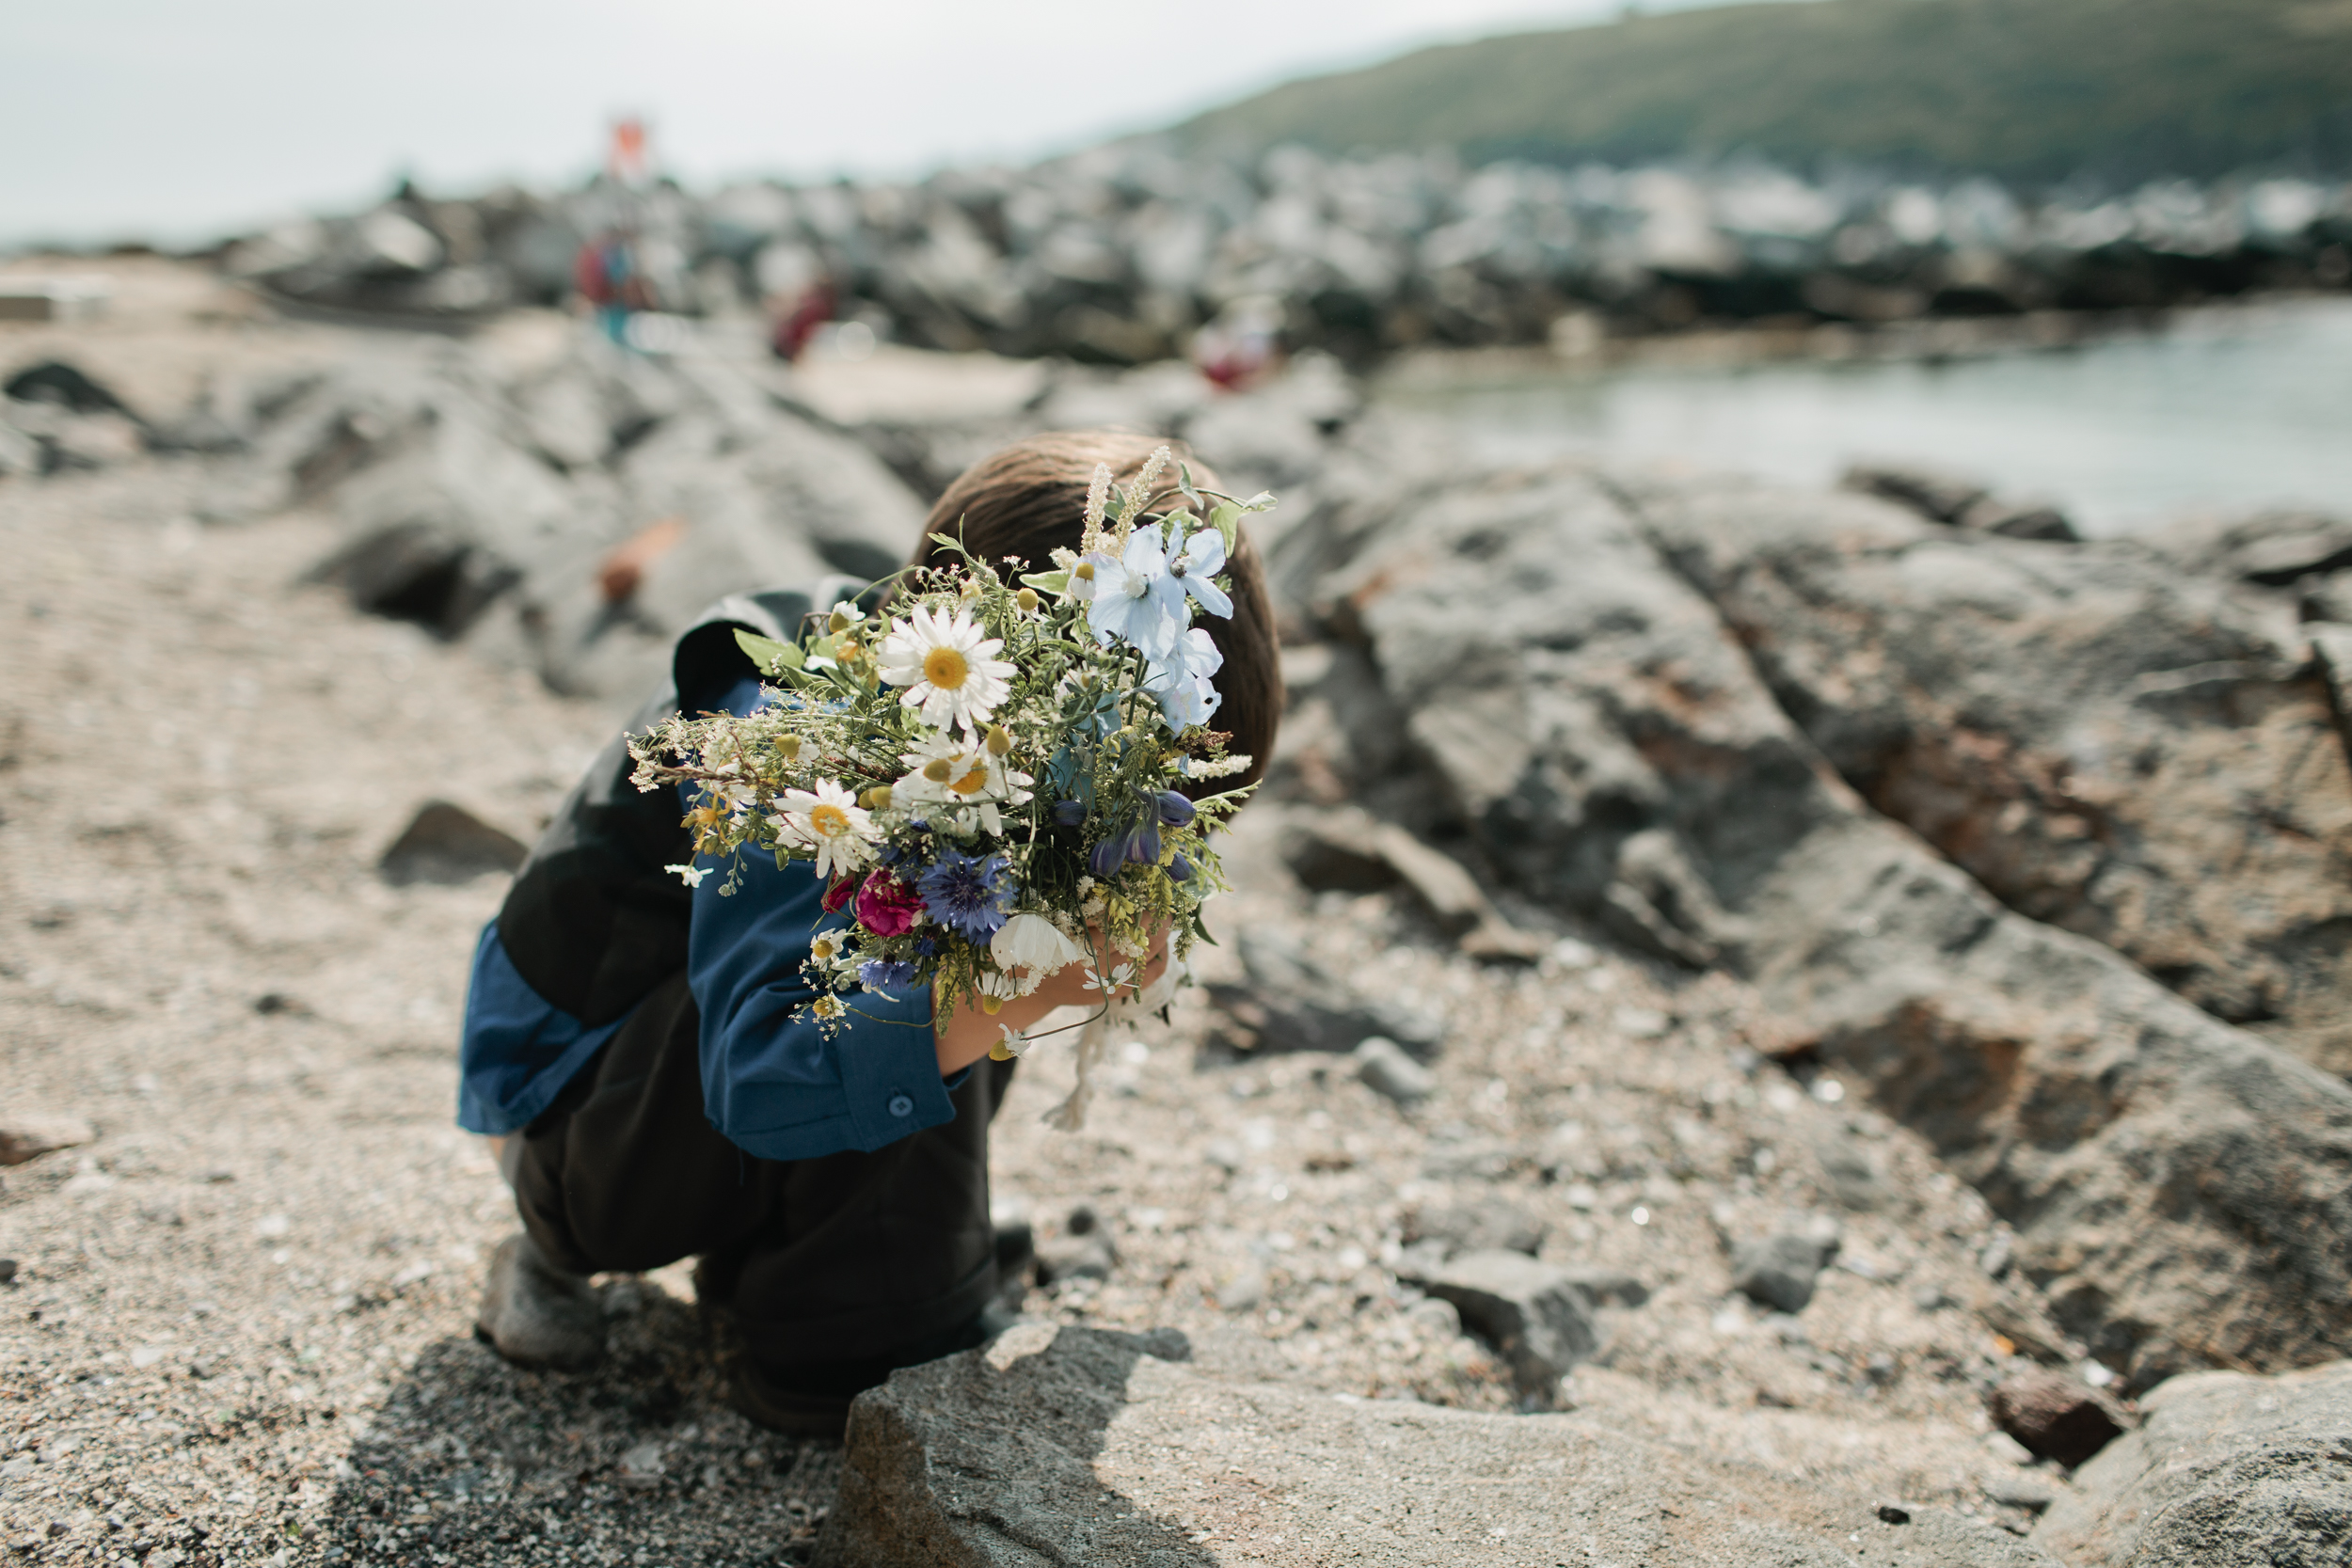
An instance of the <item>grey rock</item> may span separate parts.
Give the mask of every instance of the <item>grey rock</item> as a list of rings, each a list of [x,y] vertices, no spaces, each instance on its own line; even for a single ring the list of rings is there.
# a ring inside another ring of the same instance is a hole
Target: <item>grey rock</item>
[[[665,1467],[661,1444],[658,1441],[645,1441],[632,1446],[622,1454],[615,1466],[615,1479],[622,1487],[635,1491],[658,1491],[665,1478]]]
[[[44,360],[14,372],[0,386],[0,394],[18,402],[49,404],[80,414],[116,414],[140,425],[145,422],[117,392],[73,364],[57,360]]]
[[[1216,1297],[1217,1306],[1226,1312],[1241,1313],[1254,1310],[1264,1302],[1269,1281],[1263,1268],[1253,1262],[1246,1264],[1218,1286]]]
[[[2227,565],[2247,581],[2267,587],[2284,587],[2305,578],[2336,572],[2352,566],[2352,519],[2312,518],[2307,526],[2283,530],[2250,541],[2233,552]]]
[[[1521,1402],[1549,1409],[1556,1399],[1560,1377],[1600,1348],[1585,1289],[1567,1271],[1512,1251],[1492,1249],[1457,1255],[1425,1275],[1409,1280],[1430,1294],[1454,1304],[1467,1326],[1493,1344],[1510,1366]]]
[[[1308,813],[1292,812],[1285,819],[1283,855],[1303,884],[1318,891],[1338,888],[1373,889],[1401,881],[1411,889],[1438,927],[1475,956],[1532,961],[1541,956],[1546,943],[1534,934],[1515,929],[1495,907],[1474,876],[1457,860],[1430,846],[1398,824],[1379,820],[1357,807],[1332,806]]]
[[[2081,1465],[2125,1430],[2127,1420],[2112,1402],[2078,1380],[2052,1370],[2037,1369],[2011,1376],[1994,1388],[1987,1398],[1987,1408],[2001,1430],[2034,1453],[2071,1467]]]
[[[2339,626],[2352,626],[2352,570],[2308,578],[2297,584],[2300,613],[2303,621],[2328,623]]]
[[[2237,579],[2265,587],[2282,587],[2352,564],[2352,519],[2302,510],[2281,509],[2245,515],[2194,514],[2152,531],[2145,540],[2149,547],[2200,576]]]
[[[1443,1037],[1444,1021],[1393,999],[1371,994],[1327,970],[1290,939],[1269,928],[1251,927],[1235,941],[1249,984],[1212,983],[1206,990],[1233,1025],[1240,1042],[1252,1049],[1346,1052],[1369,1036],[1379,1035],[1428,1052]]]
[[[2169,1379],[2141,1400],[2145,1424],[2117,1439],[2077,1472],[2032,1534],[2032,1542],[2075,1564],[2180,1568],[2224,1563],[2316,1564],[2340,1562],[2352,1530],[2352,1364],[2341,1361],[2268,1379],[2216,1370]]]
[[[1856,464],[1846,470],[1838,483],[1843,489],[1893,501],[1932,521],[1948,525],[1960,525],[1972,508],[1989,499],[1988,486],[1968,478],[1924,467]]]
[[[1648,1288],[1635,1275],[1626,1271],[1595,1264],[1566,1263],[1559,1266],[1565,1278],[1594,1306],[1637,1307],[1646,1304],[1650,1293]]]
[[[46,471],[42,445],[36,436],[5,421],[0,421],[0,475],[36,477]]]
[[[1406,1214],[1402,1238],[1407,1245],[1428,1241],[1438,1242],[1453,1251],[1505,1250],[1534,1256],[1540,1248],[1549,1228],[1548,1223],[1525,1206],[1502,1197],[1486,1197],[1465,1204],[1417,1208]]]
[[[1442,1336],[1458,1336],[1464,1332],[1463,1319],[1458,1308],[1451,1302],[1441,1297],[1428,1296],[1408,1307],[1405,1316]]]
[[[1282,649],[1282,670],[1286,693],[1285,714],[1266,787],[1270,797],[1307,800],[1325,807],[1380,800],[1384,786],[1407,774],[1402,717],[1365,649],[1352,642],[1335,640]],[[1397,873],[1365,847],[1339,845],[1362,859],[1370,873],[1324,884],[1359,891],[1392,883]],[[1338,835],[1323,834],[1296,846],[1302,852],[1336,841]],[[1311,885],[1320,885],[1310,868],[1294,861],[1294,869]]]
[[[97,1135],[88,1121],[72,1116],[29,1114],[19,1107],[0,1114],[0,1167],[25,1164],[43,1155],[92,1142]]]
[[[2322,675],[2339,732],[2348,753],[2352,753],[2352,624],[2316,623],[2305,626],[2313,662]],[[2352,613],[2352,605],[2346,605],[2347,613]]]
[[[1212,1565],[1248,1561],[1299,1568],[1343,1560],[1385,1568],[1443,1561],[1495,1568],[1534,1561],[1605,1560],[1714,1568],[1828,1568],[1851,1562],[1850,1536],[1861,1535],[1869,1559],[1918,1568],[2048,1568],[2050,1558],[2002,1530],[1939,1511],[1913,1510],[1908,1525],[1883,1523],[1872,1502],[1804,1487],[1745,1465],[1707,1461],[1576,1415],[1494,1416],[1234,1379],[1156,1357],[1141,1336],[1041,1323],[1019,1325],[991,1346],[898,1372],[851,1407],[839,1502],[827,1520],[817,1560],[839,1568],[1060,1562]]]
[[[1418,1104],[1435,1091],[1435,1081],[1428,1069],[1411,1058],[1395,1041],[1380,1036],[1369,1036],[1359,1041],[1353,1052],[1358,1076],[1366,1085],[1399,1105],[1408,1107]]]
[[[2051,1477],[2028,1471],[2013,1471],[2007,1474],[1988,1477],[1980,1488],[1987,1498],[2000,1505],[2038,1513],[2045,1512],[2058,1498],[2060,1488]]]
[[[2054,505],[2041,502],[2006,500],[1990,495],[1968,505],[1956,519],[1959,528],[2013,538],[2062,543],[2079,542],[2080,535],[2065,514]]]
[[[452,802],[426,801],[380,859],[379,869],[387,880],[398,885],[423,882],[459,883],[480,876],[516,870],[528,854],[527,846]]]
[[[1047,1286],[1077,1278],[1108,1279],[1117,1266],[1117,1250],[1108,1232],[1091,1208],[1082,1205],[1073,1210],[1058,1234],[1034,1241],[1038,1283]]]
[[[2248,1024],[2333,1072],[2352,1069],[2352,975],[2328,934],[2352,916],[2352,884],[2325,867],[2352,852],[2352,784],[2322,683],[2309,672],[2303,642],[2271,609],[2246,605],[2218,578],[2188,576],[2133,543],[2115,542],[2054,552],[2022,541],[1946,532],[1887,509],[1703,484],[1645,501],[1642,512],[1679,574],[1698,587],[1747,648],[1775,698],[1845,779],[1882,813],[1914,830],[2018,912],[2105,942],[2221,1019]]]
[[[2094,1353],[2139,1387],[2221,1356],[2279,1368],[2328,1354],[2352,1326],[2352,1097],[2342,1083],[2183,1001],[2111,948],[2001,906],[1978,879],[1874,816],[1795,721],[1834,713],[1826,676],[1774,643],[1781,623],[1724,610],[1778,551],[1819,552],[1833,587],[1845,560],[1886,547],[1887,593],[1932,566],[1938,594],[1975,583],[1977,631],[1947,665],[1974,669],[2017,625],[2063,636],[2114,623],[2084,610],[2001,620],[1998,606],[2034,607],[2054,573],[2094,609],[2145,592],[2212,614],[2153,617],[2193,666],[2223,637],[2265,636],[2220,595],[2106,546],[2065,550],[1934,530],[1872,500],[1590,473],[1565,467],[1481,478],[1431,466],[1301,522],[1276,553],[1319,563],[1310,612],[1366,638],[1450,814],[1530,897],[1589,914],[1612,886],[1636,879],[1660,922],[1753,978],[1852,1090],[1915,1130],[2014,1227],[2025,1283],[2003,1298],[2001,1333],[2066,1356]],[[2040,687],[2102,690],[2095,658],[2047,681],[2035,673],[1986,683],[1987,702],[2041,704]],[[2264,862],[2325,910],[2347,895],[2286,860],[2287,832],[2249,823]],[[2329,724],[2314,676],[2303,690],[2254,684],[2266,712]],[[2223,727],[2209,736],[2217,766],[2248,780],[2245,737]],[[2273,756],[2342,767],[2333,734],[2296,750],[2282,731]],[[2311,809],[2333,797],[2271,784],[2247,792]],[[2191,900],[2223,896],[2226,877],[2178,878]],[[2282,907],[2216,911],[2226,931]],[[1855,591],[1856,624],[1874,627],[1887,611]],[[1658,847],[1623,875],[1618,862],[1641,834]],[[1804,647],[1817,617],[1787,620],[1790,648]],[[2176,839],[2185,829],[2150,809],[2151,832]],[[1787,670],[1778,701],[1757,666]],[[2123,706],[2172,700],[2139,687]],[[1874,642],[1896,666],[1918,654]],[[1748,647],[1724,622],[1758,628]]]
[[[1818,1276],[1839,1248],[1836,1237],[1815,1230],[1788,1230],[1738,1243],[1731,1251],[1733,1287],[1760,1304],[1789,1314],[1801,1312],[1811,1300]]]

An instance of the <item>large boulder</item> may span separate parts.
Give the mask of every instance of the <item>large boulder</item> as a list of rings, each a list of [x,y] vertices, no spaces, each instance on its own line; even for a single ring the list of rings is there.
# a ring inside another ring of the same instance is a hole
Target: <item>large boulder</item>
[[[1781,708],[1709,602],[1676,571],[1614,485],[1574,467],[1402,484],[1326,515],[1277,549],[1322,556],[1319,621],[1369,654],[1435,784],[1443,821],[1531,895],[1591,914],[1625,940],[1683,963],[1727,962],[1759,981],[1791,1021],[1778,1050],[1811,1049],[1917,1131],[2018,1229],[2020,1261],[2068,1331],[2144,1386],[2179,1369],[2234,1362],[2277,1369],[2333,1355],[2352,1325],[2352,1094],[2343,1083],[2185,1003],[2104,945],[2006,909],[1966,873],[1869,809]],[[1913,526],[1869,502],[1822,500],[1859,509],[1872,528]]]
[[[733,592],[853,578],[852,589],[898,568],[914,547],[925,506],[866,446],[787,404],[757,371],[713,358],[652,359],[577,336],[536,363],[514,370],[490,352],[452,344],[355,360],[327,372],[249,388],[237,421],[250,447],[199,506],[214,521],[241,520],[308,503],[333,507],[343,540],[315,571],[372,611],[418,622],[492,658],[533,668],[558,690],[631,697],[660,683],[673,639],[705,606]]]
[[[988,1347],[899,1372],[852,1405],[839,1501],[828,1520],[818,1560],[843,1568],[1073,1564],[1206,1568],[1221,1563],[1406,1565],[1612,1561],[1734,1568],[1847,1564],[1858,1537],[1871,1560],[1927,1568],[2029,1568],[2053,1560],[1991,1525],[1935,1510],[1897,1507],[1794,1482],[1753,1465],[1708,1460],[1571,1415],[1498,1416],[1226,1379],[1178,1363],[1183,1339],[1028,1323]]]
[[[2248,1026],[2335,1073],[2352,1072],[2352,773],[2306,639],[2279,613],[2127,542],[2068,546],[1953,532],[1870,500],[1717,482],[1639,485],[1638,514],[1678,573],[1708,598],[1787,713],[1872,806],[1918,833],[2019,912],[2103,942],[2216,1016]],[[2271,536],[2316,558],[2336,539]]]
[[[2214,1370],[2175,1377],[2151,1392],[2141,1402],[2146,1423],[2112,1443],[2074,1475],[2074,1485],[2056,1501],[2031,1539],[2078,1568],[2201,1568],[2207,1564],[2263,1563],[2293,1568],[2342,1562],[2352,1531],[2352,1362],[2337,1362],[2272,1379]]]

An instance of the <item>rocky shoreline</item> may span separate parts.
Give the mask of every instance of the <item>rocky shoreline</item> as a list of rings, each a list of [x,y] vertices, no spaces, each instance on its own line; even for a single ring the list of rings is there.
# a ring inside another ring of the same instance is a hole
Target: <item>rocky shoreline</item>
[[[29,1561],[193,1563],[771,1561],[1652,1561],[2223,1562],[2312,1548],[2352,1513],[2333,1470],[2352,1228],[2352,1046],[2343,1035],[2352,836],[2344,702],[2352,523],[2307,515],[2194,523],[2146,541],[2085,543],[1937,520],[1939,503],[1581,465],[1484,468],[1311,356],[1253,392],[1216,394],[1183,367],[950,373],[896,361],[921,393],[749,359],[626,356],[528,313],[458,344],[283,323],[158,270],[151,314],[2,337],[8,375],[53,362],[114,393],[110,407],[50,372],[0,404],[0,522],[12,561],[0,856],[6,1357],[5,1544]],[[619,1354],[577,1379],[511,1370],[467,1338],[474,1275],[508,1223],[488,1162],[448,1129],[450,1043],[471,930],[495,906],[504,837],[527,838],[700,602],[750,579],[873,569],[962,462],[1023,429],[1120,422],[1188,438],[1235,483],[1285,494],[1263,536],[1282,606],[1291,717],[1198,993],[1120,1060],[1083,1136],[1036,1126],[1069,1065],[1026,1063],[998,1139],[1000,1217],[1033,1243],[1021,1326],[991,1348],[901,1375],[858,1408],[848,1449],[768,1440],[720,1406],[678,1271],[603,1286]]]
[[[1548,344],[1572,356],[1605,353],[1613,343],[1740,323],[1888,330],[1928,323],[2004,323],[2053,312],[2140,312],[2280,289],[2340,291],[2352,281],[2352,186],[2256,175],[2208,182],[2159,181],[2130,190],[2014,191],[1984,177],[1923,184],[1851,169],[1816,182],[1755,160],[1625,167],[1499,162],[1467,169],[1446,155],[1329,158],[1293,145],[1248,157],[1182,153],[1147,138],[1023,168],[958,169],[914,184],[749,182],[698,194],[666,182],[440,199],[409,188],[366,213],[302,220],[224,246],[222,264],[289,307],[425,323],[472,321],[519,304],[562,304],[582,243],[622,230],[635,236],[635,276],[665,314],[716,319],[792,307],[821,281],[841,319],[910,346],[1131,365],[1183,353],[1200,326],[1274,334],[1289,348],[1327,350],[1358,366],[1414,347]]]

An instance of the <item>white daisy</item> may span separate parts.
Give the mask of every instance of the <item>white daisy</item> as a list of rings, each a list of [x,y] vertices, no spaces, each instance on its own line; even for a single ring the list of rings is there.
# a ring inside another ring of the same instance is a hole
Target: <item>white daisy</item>
[[[881,647],[881,676],[889,684],[907,688],[901,703],[920,709],[924,723],[942,731],[955,725],[974,736],[1006,697],[1014,665],[993,657],[1001,647],[1001,640],[987,637],[963,610],[945,618],[925,608],[916,608],[907,621],[894,622]]]
[[[1002,833],[999,807],[1025,804],[1031,799],[1032,776],[1009,768],[1004,758],[992,754],[983,741],[964,741],[944,733],[920,739],[902,758],[911,771],[891,787],[893,804],[901,807],[916,803],[974,808],[979,825],[993,837]]]
[[[1109,992],[1114,995],[1132,983],[1135,973],[1133,964],[1122,962],[1111,968],[1107,975],[1098,972],[1096,966],[1089,964],[1085,968],[1083,988],[1087,990]]]
[[[826,881],[862,867],[873,856],[872,844],[882,836],[866,811],[859,808],[852,794],[834,781],[818,779],[814,791],[791,789],[779,798],[774,819],[781,835],[790,846],[816,849],[816,873]]]

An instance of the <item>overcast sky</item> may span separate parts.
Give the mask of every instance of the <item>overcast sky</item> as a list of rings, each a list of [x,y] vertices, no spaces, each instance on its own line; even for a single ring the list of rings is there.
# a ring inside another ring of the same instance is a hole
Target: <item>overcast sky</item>
[[[595,166],[613,113],[642,112],[662,165],[694,183],[742,173],[916,175],[945,164],[1029,158],[1157,123],[1295,74],[1370,62],[1420,43],[1596,18],[1622,9],[1620,0],[1038,0],[1013,5],[930,0],[858,0],[824,8],[778,0],[406,0],[398,5],[295,0],[76,0],[13,6],[0,35],[0,240],[199,239],[306,207],[348,205],[382,191],[400,169],[440,190],[468,191],[505,177],[569,181]]]

